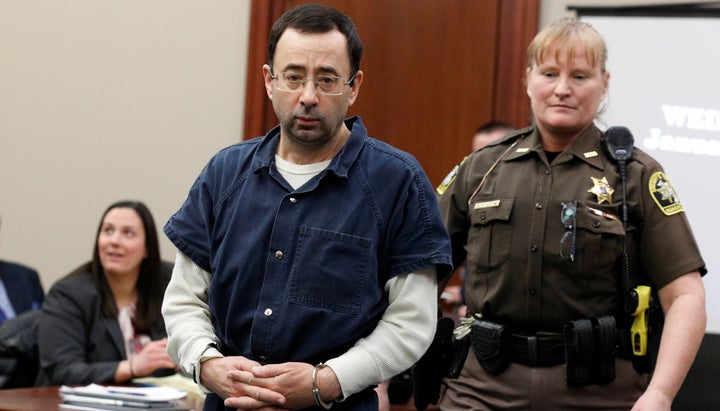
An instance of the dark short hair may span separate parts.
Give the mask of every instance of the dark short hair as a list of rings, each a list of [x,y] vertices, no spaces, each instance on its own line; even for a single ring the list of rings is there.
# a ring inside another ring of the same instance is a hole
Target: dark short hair
[[[269,37],[267,53],[268,63],[272,71],[276,46],[283,33],[288,29],[293,29],[303,33],[326,33],[337,29],[346,37],[348,54],[351,68],[350,78],[354,77],[359,70],[363,49],[362,43],[351,19],[346,15],[331,7],[318,4],[301,4],[285,12],[273,25]]]
[[[97,286],[103,296],[103,314],[108,317],[117,317],[118,309],[112,296],[99,255],[98,238],[102,229],[104,219],[111,210],[118,208],[128,208],[134,210],[138,215],[142,222],[145,233],[145,245],[147,256],[142,262],[137,283],[138,299],[136,306],[136,328],[148,330],[162,323],[161,306],[168,280],[163,272],[157,230],[153,217],[147,206],[143,202],[132,200],[123,200],[111,204],[103,213],[99,223],[95,238],[95,243],[91,265],[91,269]]]
[[[516,129],[513,125],[508,122],[499,120],[494,120],[483,124],[478,127],[475,133],[491,133],[498,130],[509,131]]]

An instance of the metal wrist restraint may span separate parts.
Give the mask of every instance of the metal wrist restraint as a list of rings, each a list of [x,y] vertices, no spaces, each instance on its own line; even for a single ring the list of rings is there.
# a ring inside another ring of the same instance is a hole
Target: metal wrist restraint
[[[334,403],[335,402],[327,402],[323,401],[321,397],[319,388],[317,384],[317,374],[320,369],[327,367],[327,365],[323,363],[320,363],[314,367],[312,373],[312,390],[313,396],[316,406],[326,410],[331,409]]]

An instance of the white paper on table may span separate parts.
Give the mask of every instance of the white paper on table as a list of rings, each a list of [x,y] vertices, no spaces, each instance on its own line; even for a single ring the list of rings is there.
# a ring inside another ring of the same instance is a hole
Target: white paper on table
[[[179,400],[187,396],[187,391],[171,387],[137,387],[115,386],[104,386],[96,384],[90,384],[86,386],[78,387],[61,386],[60,390],[60,394],[79,395],[102,398],[151,402]]]

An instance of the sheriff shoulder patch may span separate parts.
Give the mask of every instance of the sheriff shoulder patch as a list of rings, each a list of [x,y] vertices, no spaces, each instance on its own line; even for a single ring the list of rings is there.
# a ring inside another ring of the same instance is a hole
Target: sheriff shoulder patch
[[[454,181],[458,173],[460,165],[464,162],[467,157],[465,157],[460,163],[454,167],[437,187],[436,191],[439,195],[443,195],[447,189]]]
[[[670,216],[685,211],[683,206],[681,203],[673,186],[667,177],[663,172],[658,171],[651,175],[649,182],[649,191],[654,201],[665,215]]]

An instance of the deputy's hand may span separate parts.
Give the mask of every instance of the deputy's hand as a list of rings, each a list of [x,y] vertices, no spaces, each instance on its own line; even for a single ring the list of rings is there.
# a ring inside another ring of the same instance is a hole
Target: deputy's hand
[[[284,396],[278,392],[256,385],[254,375],[250,370],[261,365],[257,362],[241,356],[223,357],[210,359],[202,363],[201,368],[200,383],[224,399],[239,399],[243,401],[232,403],[241,405],[232,406],[239,409],[259,409],[266,407],[282,406],[286,401]],[[248,406],[242,404],[250,404]]]
[[[163,368],[169,368],[173,369],[177,366],[168,354],[166,350],[167,346],[167,338],[161,340],[151,341],[145,345],[141,351],[133,356],[131,363],[132,368],[132,372],[135,377],[143,377],[151,374],[158,369]]]
[[[671,411],[672,400],[668,398],[665,394],[657,390],[649,389],[648,388],[633,406],[632,411]]]

